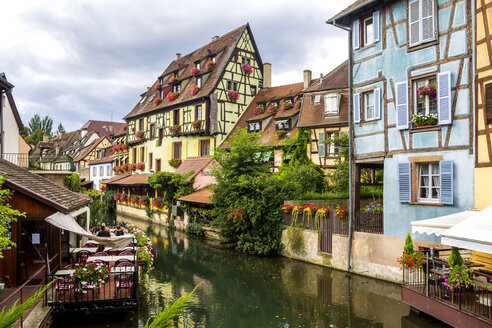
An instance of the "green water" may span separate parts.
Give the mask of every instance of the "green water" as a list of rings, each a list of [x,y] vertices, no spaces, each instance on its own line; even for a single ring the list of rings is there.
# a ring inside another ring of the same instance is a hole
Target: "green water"
[[[149,234],[153,243],[156,255],[154,269],[140,280],[139,307],[137,313],[124,315],[110,315],[79,318],[58,318],[52,327],[142,327],[150,316],[154,315],[175,299],[191,291],[197,284],[201,284],[189,308],[185,310],[176,323],[176,327],[320,327],[443,327],[441,323],[428,318],[422,318],[411,312],[409,307],[401,302],[401,288],[397,285],[355,275],[348,276],[342,272],[280,257],[269,258],[250,256],[231,249],[218,248],[211,244],[176,231],[168,233],[166,229],[139,221],[132,221]]]

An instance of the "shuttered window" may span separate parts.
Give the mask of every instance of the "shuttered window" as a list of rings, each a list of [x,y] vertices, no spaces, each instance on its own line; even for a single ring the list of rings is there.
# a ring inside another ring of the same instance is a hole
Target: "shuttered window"
[[[379,11],[375,11],[374,13],[373,11],[373,38],[374,42],[378,42],[380,39],[380,13]]]
[[[399,201],[403,203],[406,203],[411,202],[411,167],[410,163],[399,163],[398,166],[399,191]]]
[[[451,75],[449,71],[438,73],[438,89],[437,93],[438,101],[438,119],[440,125],[451,124],[452,120],[451,105]]]
[[[415,46],[427,42],[432,41],[436,39],[435,16],[435,5],[434,0],[409,0],[409,18],[408,23],[410,46]]]
[[[381,106],[380,105],[381,101],[380,97],[381,91],[381,89],[377,88],[374,91],[374,118],[376,119],[380,119]]]
[[[490,84],[485,85],[485,107],[487,122],[487,124],[492,124],[492,83]]]
[[[446,161],[442,160],[444,161],[440,161],[440,182],[441,188],[440,203],[448,205],[453,205],[453,162],[448,160]]]
[[[354,121],[355,123],[359,123],[360,121],[360,95],[358,94],[354,94],[353,97],[353,101],[354,117]]]
[[[326,144],[324,143],[325,139],[325,134],[324,132],[320,132],[318,135],[318,157],[325,157],[326,155]]]
[[[408,101],[408,82],[402,82],[396,83],[396,113],[397,115],[396,120],[397,129],[401,130],[408,129],[409,125]]]
[[[359,20],[355,20],[352,25],[352,46],[354,50],[358,49],[360,45],[360,34],[359,36],[360,30],[360,25]]]

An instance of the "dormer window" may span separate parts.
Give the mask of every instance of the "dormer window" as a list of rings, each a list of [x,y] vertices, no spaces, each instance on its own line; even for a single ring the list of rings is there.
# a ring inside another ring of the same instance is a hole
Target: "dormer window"
[[[325,116],[338,116],[339,114],[340,95],[338,94],[328,94],[324,96],[324,101],[325,109],[324,107]]]
[[[249,58],[243,57],[242,58],[242,64],[250,64],[251,60]]]
[[[172,86],[172,92],[180,92],[180,83],[178,83],[173,85]]]
[[[200,61],[199,61],[195,63],[195,66],[197,69],[201,69],[201,66]]]
[[[142,98],[140,102],[140,104],[143,104],[145,101],[147,97],[145,96],[143,97]]]
[[[315,95],[314,100],[314,104],[319,104],[321,100],[321,95],[317,94],[319,95]]]
[[[197,77],[196,80],[196,84],[200,89],[202,86],[202,79],[201,77]]]
[[[261,131],[261,122],[259,121],[257,122],[252,122],[248,123],[248,132],[257,132]]]
[[[233,91],[237,91],[238,89],[238,84],[237,82],[229,81],[227,83],[227,89]]]
[[[151,102],[155,99],[156,95],[153,95],[149,98],[149,102]],[[144,99],[145,101],[145,98]]]
[[[216,56],[212,56],[211,59],[211,61],[215,63],[216,61]]]
[[[278,131],[282,131],[280,130],[286,131],[290,131],[290,120],[288,119],[281,119],[283,120],[277,120],[275,123],[277,132]]]

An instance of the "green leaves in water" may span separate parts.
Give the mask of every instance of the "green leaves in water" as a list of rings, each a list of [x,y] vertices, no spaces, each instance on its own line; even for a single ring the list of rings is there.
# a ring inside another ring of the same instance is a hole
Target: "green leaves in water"
[[[200,285],[199,283],[189,294],[185,296],[181,297],[165,308],[163,312],[156,316],[150,324],[149,323],[152,318],[149,318],[144,328],[169,328],[173,327],[173,322],[174,318],[178,316],[187,306],[196,290]]]

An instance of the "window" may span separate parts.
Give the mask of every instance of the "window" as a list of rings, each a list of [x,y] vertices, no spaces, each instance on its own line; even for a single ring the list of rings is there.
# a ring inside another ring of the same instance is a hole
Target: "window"
[[[104,174],[104,168],[105,167],[101,166],[99,168],[99,175],[102,177]]]
[[[215,63],[216,61],[216,56],[212,56],[211,59],[211,61]]]
[[[436,39],[434,14],[435,6],[434,0],[409,0],[408,8],[409,8],[408,20],[409,24],[408,30],[409,30],[410,47],[418,45],[426,42],[433,41]]]
[[[278,120],[275,122],[276,128],[276,130],[290,131],[290,120],[288,119],[284,119],[282,120]]]
[[[158,139],[156,144],[157,146],[161,146],[162,145],[163,133],[163,128],[160,128],[158,131]]]
[[[252,94],[250,95],[255,96],[257,92],[257,90],[256,86],[252,86],[250,87],[251,93]]]
[[[134,164],[137,162],[137,149],[135,146],[133,149],[132,160]]]
[[[375,119],[374,110],[374,93],[372,92],[365,92],[367,93],[363,93],[363,108],[364,118],[366,121]]]
[[[251,62],[251,60],[250,59],[243,56],[242,59],[242,64],[250,64]]]
[[[431,163],[419,163],[418,168],[418,201],[425,202],[439,202],[440,198],[440,171],[439,162],[433,162]]]
[[[485,85],[485,108],[486,114],[487,124],[492,124],[492,83]]]
[[[153,160],[153,153],[149,153],[148,156],[149,170],[152,170]]]
[[[92,174],[94,177],[97,176],[97,168],[95,167],[93,167],[93,168],[92,172],[93,170]]]
[[[107,165],[106,168],[106,176],[111,176],[111,165]]]
[[[140,147],[140,161],[143,162],[145,161],[145,147]]]
[[[248,132],[259,132],[261,129],[261,122],[252,122],[248,123]]]
[[[173,85],[172,86],[172,92],[180,92],[180,83],[178,83]]]
[[[151,124],[150,127],[150,138],[152,141],[155,137],[155,124]]]
[[[231,59],[231,62],[236,62],[236,55],[233,55]]]
[[[145,101],[147,97],[145,96],[143,96],[140,102],[140,104],[141,104]]]
[[[144,119],[142,118],[143,119],[139,119],[139,130],[142,131],[144,130]]]
[[[196,61],[198,62],[195,62],[195,67],[198,69],[202,68],[201,67],[200,61]]]
[[[161,159],[156,159],[155,162],[155,171],[157,172],[161,171]]]
[[[238,83],[237,82],[233,82],[233,91],[237,91],[238,89]]]
[[[174,143],[173,144],[173,159],[181,159],[182,149],[182,143],[180,142],[176,142]]]
[[[173,125],[179,125],[180,123],[180,116],[179,109],[177,109],[173,111]]]
[[[202,120],[202,107],[201,105],[197,105],[195,108],[195,120]]]
[[[418,96],[417,91],[418,89],[427,85],[432,85],[436,91],[437,89],[437,83],[435,77],[430,77],[432,78],[421,79],[413,82],[413,92],[412,92],[414,100],[414,114],[423,115],[428,115],[430,114],[437,115],[438,111],[437,99],[437,95],[434,96],[430,95]]]
[[[319,104],[321,100],[321,95],[315,95],[314,99],[314,103],[317,104]]]
[[[325,106],[325,116],[339,115],[339,95],[337,94],[328,94],[324,96]]]
[[[202,86],[202,79],[201,77],[197,77],[196,80],[196,85],[201,88]]]
[[[374,42],[374,31],[373,20],[372,16],[368,18],[366,18],[363,22],[362,45],[364,45],[362,46],[368,45]]]
[[[200,156],[206,156],[210,155],[210,140],[208,139],[204,140],[200,140]]]

